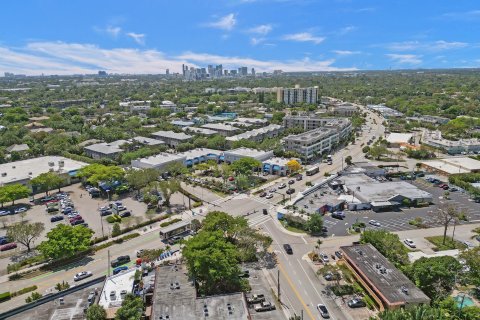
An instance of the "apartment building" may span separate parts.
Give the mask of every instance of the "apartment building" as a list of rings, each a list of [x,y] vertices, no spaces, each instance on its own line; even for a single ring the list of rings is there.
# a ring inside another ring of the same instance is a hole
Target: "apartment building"
[[[266,138],[272,138],[278,136],[283,130],[283,126],[272,124],[265,127],[256,129],[249,131],[233,136],[225,138],[226,140],[231,142],[243,140],[243,139],[257,142],[261,142]]]
[[[318,99],[318,87],[301,88],[298,84],[293,88],[277,88],[277,102],[281,103],[282,102],[288,105],[292,104],[303,103],[312,104],[316,104]]]
[[[289,128],[299,127],[302,128],[306,131],[308,131],[324,127],[329,128],[334,128],[338,130],[341,139],[347,137],[350,133],[352,129],[352,125],[350,120],[345,118],[326,118],[312,117],[307,115],[305,116],[288,116],[284,117],[283,122],[283,126],[288,129]]]
[[[303,159],[310,159],[329,152],[333,147],[336,144],[340,141],[340,135],[337,129],[333,128],[322,127],[296,135],[291,135],[283,139],[283,143],[285,151],[293,151],[299,153]]]
[[[169,146],[175,148],[180,144],[183,143],[187,142],[193,137],[191,136],[186,134],[182,132],[183,133],[178,133],[171,131],[157,131],[159,132],[152,133],[152,136],[159,139]]]

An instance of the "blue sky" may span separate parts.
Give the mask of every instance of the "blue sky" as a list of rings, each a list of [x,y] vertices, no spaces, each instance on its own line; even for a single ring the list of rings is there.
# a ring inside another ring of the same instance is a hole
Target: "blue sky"
[[[253,67],[258,71],[281,69],[285,71],[317,71],[428,68],[475,67],[480,66],[480,2],[472,0],[237,0],[224,1],[204,0],[43,0],[7,1],[1,2],[0,27],[0,72],[11,72],[29,74],[61,74],[88,73],[105,70],[112,73],[164,73],[167,68],[172,72],[180,72],[182,63],[194,66],[205,66],[209,64],[223,64],[224,68]]]

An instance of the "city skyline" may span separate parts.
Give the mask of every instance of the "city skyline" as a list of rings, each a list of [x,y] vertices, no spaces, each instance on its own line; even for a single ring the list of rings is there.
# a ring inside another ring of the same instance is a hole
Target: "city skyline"
[[[210,65],[221,65],[230,70],[245,66],[258,72],[291,71],[334,71],[431,68],[470,68],[479,66],[480,47],[476,34],[463,31],[476,29],[480,23],[480,10],[474,1],[464,1],[460,4],[428,0],[418,3],[413,1],[399,2],[340,0],[335,1],[243,0],[206,2],[182,1],[175,3],[140,1],[133,5],[126,1],[105,1],[100,4],[90,1],[65,3],[57,0],[47,1],[29,1],[28,5],[12,2],[1,5],[8,14],[0,22],[1,30],[11,30],[0,37],[0,73],[8,72],[31,75],[50,74],[91,74],[103,69],[110,73],[148,74],[175,73],[182,73],[182,64],[200,68]]]

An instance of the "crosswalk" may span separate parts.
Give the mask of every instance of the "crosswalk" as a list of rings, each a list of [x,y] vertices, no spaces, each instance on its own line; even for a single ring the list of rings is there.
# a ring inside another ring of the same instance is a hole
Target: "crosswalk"
[[[272,219],[273,218],[269,215],[264,215],[260,213],[261,214],[257,214],[249,218],[248,219],[248,224],[250,227],[254,227],[262,224]]]

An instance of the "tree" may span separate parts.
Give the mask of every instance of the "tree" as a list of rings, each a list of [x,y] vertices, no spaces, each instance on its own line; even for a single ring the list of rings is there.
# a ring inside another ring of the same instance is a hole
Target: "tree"
[[[101,164],[91,164],[87,166],[80,169],[77,173],[78,177],[86,179],[86,181],[94,185],[98,185],[99,182],[111,182],[121,180],[125,175],[125,171],[121,168],[117,166],[108,166]]]
[[[389,232],[384,230],[366,230],[361,234],[360,241],[363,243],[370,243],[382,254],[391,262],[397,267],[400,267],[408,264],[408,250],[402,243],[398,235]]]
[[[320,214],[316,213],[310,216],[310,217],[306,223],[306,229],[307,229],[309,233],[316,235],[321,233],[322,232],[323,224],[323,219]]]
[[[157,180],[160,175],[159,170],[152,168],[147,168],[143,169],[137,169],[139,170],[132,169],[128,170],[125,175],[125,178],[127,182],[131,187],[139,192],[144,187],[153,182]]]
[[[172,195],[180,190],[180,184],[177,180],[171,179],[172,180],[165,181],[161,181],[158,183],[158,187],[159,187],[163,197],[166,206],[170,208],[170,199]]]
[[[448,205],[445,207],[439,207],[438,210],[431,213],[434,219],[444,227],[443,239],[442,244],[445,244],[447,231],[449,225],[453,222],[456,223],[460,214],[453,205]]]
[[[455,276],[462,268],[461,264],[454,257],[448,256],[442,256],[440,257],[427,258],[423,257],[417,260],[408,268],[406,272],[415,284],[428,296],[434,301],[446,298],[454,288],[455,284]]]
[[[476,247],[471,249],[463,251],[460,255],[460,258],[465,260],[465,264],[469,269],[467,275],[468,283],[472,284],[478,287],[480,286],[480,247]]]
[[[180,162],[176,162],[176,161],[168,164],[165,168],[165,172],[167,172],[174,177],[188,173],[188,169]]]
[[[197,232],[202,226],[201,222],[197,219],[192,219],[190,223],[191,229],[193,232]]]
[[[226,163],[222,163],[221,168],[221,172],[224,185],[225,185],[228,178],[233,175],[233,170],[230,165]]]
[[[231,166],[232,170],[238,175],[240,174],[247,175],[251,174],[254,169],[257,168],[261,167],[261,162],[258,160],[249,157],[245,157],[238,160],[232,163]]]
[[[391,310],[386,310],[380,313],[377,317],[381,320],[452,320],[451,316],[449,313],[442,310],[438,308],[431,307],[427,305],[416,305],[418,306],[413,306],[407,309],[402,308]]]
[[[301,169],[301,165],[297,160],[293,159],[292,159],[287,162],[287,166],[291,172],[296,172],[300,170]]]
[[[352,156],[348,155],[350,156],[348,156],[345,158],[345,162],[347,165],[351,165],[352,163]]]
[[[377,145],[372,147],[371,147],[368,152],[371,157],[377,160],[379,160],[381,156],[389,153],[389,152],[385,146],[381,145]]]
[[[112,237],[115,237],[121,234],[121,229],[119,223],[114,223],[112,229]]]
[[[107,316],[106,310],[100,305],[96,304],[92,304],[88,309],[86,315],[86,319],[89,320],[106,320]]]
[[[28,197],[30,193],[30,189],[27,187],[21,184],[8,184],[1,187],[0,188],[0,202],[2,203],[2,207],[5,202],[12,201],[12,206],[15,202],[15,200],[22,199]]]
[[[134,296],[133,294],[127,294],[122,302],[122,306],[118,309],[116,313],[115,320],[136,320],[141,319],[143,312],[143,307],[144,307],[143,303],[142,298]]]
[[[39,222],[31,223],[25,223],[21,223],[13,224],[8,228],[7,233],[7,237],[11,239],[16,242],[20,243],[27,247],[27,251],[30,252],[32,243],[41,235],[45,228],[43,223]]]
[[[54,189],[58,188],[60,191],[60,187],[65,183],[65,179],[56,173],[52,172],[46,172],[48,173],[43,173],[36,177],[30,180],[31,185],[38,188],[38,190],[46,192],[45,193],[47,197],[48,195],[48,191]]]
[[[240,174],[235,178],[236,187],[237,185],[238,190],[245,190],[249,188],[250,184],[249,179],[246,175]]]
[[[199,287],[199,291],[201,295],[209,295],[234,292],[240,290],[241,282],[239,275],[240,271],[238,264],[239,260],[237,248],[225,239],[221,230],[215,231],[210,231],[202,230],[195,236],[185,242],[185,246],[182,251],[183,257],[185,258],[188,271],[190,276],[194,278]]]
[[[92,230],[83,226],[72,226],[63,224],[59,224],[47,233],[47,240],[44,241],[37,247],[45,257],[56,259],[68,257],[75,255],[76,253],[84,251],[90,248],[90,240],[93,234]]]

